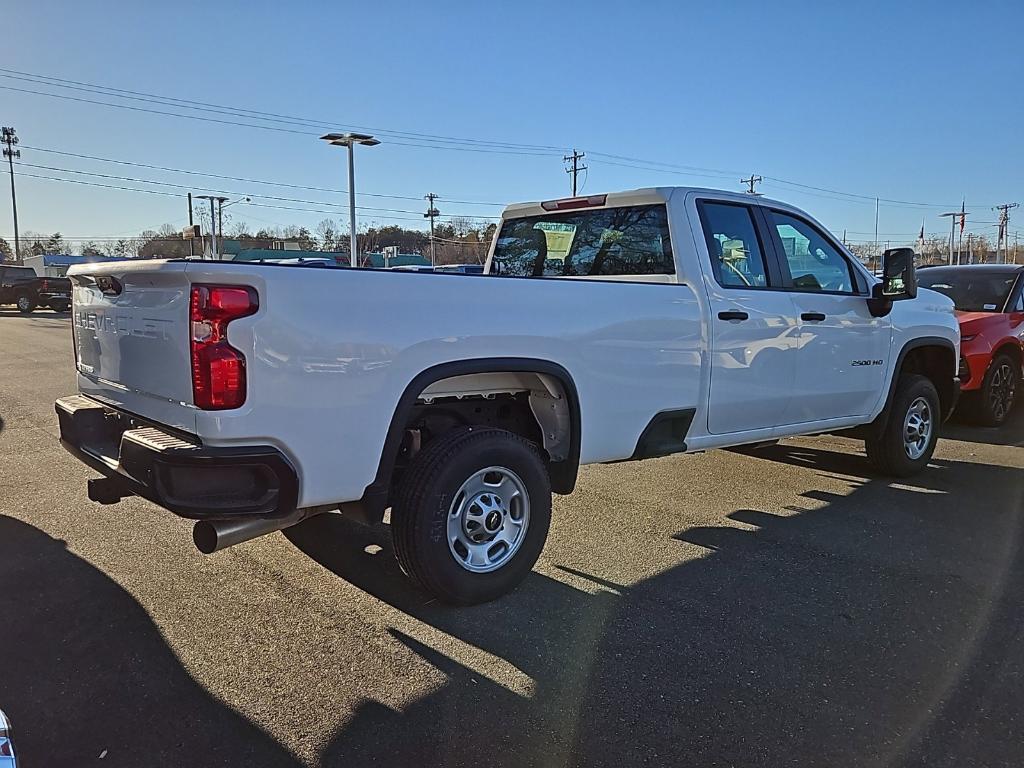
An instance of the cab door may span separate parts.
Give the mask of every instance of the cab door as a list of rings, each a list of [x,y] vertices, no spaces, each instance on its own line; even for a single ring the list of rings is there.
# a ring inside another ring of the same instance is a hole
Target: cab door
[[[891,345],[891,320],[873,317],[868,308],[868,285],[842,250],[823,229],[806,219],[787,211],[765,207],[762,211],[779,257],[778,261],[798,319],[796,383],[783,421],[793,424],[869,415],[884,386]]]
[[[796,361],[799,327],[790,295],[780,289],[782,280],[770,241],[754,206],[732,201],[707,199],[696,201],[707,250],[701,262],[710,310],[710,384],[707,409],[708,431],[713,434],[728,434],[776,427],[789,407],[796,375]]]

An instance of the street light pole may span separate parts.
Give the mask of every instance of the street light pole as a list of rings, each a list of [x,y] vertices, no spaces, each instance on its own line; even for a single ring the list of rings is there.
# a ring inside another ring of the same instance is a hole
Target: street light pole
[[[345,146],[348,150],[348,177],[350,220],[350,266],[354,268],[358,267],[356,203],[354,160],[354,145],[359,144],[366,146],[375,146],[381,142],[369,134],[349,133],[341,134],[335,133],[326,134],[320,138],[335,146]]]
[[[349,198],[350,228],[350,266],[354,268],[358,266],[357,232],[356,227],[355,186],[354,155],[354,143],[350,141],[347,146],[348,152],[348,176]]]
[[[940,217],[950,217],[951,221],[951,229],[949,241],[948,258],[948,262],[951,266],[954,263],[953,258],[955,235],[956,218],[962,214],[957,211],[940,214]]]

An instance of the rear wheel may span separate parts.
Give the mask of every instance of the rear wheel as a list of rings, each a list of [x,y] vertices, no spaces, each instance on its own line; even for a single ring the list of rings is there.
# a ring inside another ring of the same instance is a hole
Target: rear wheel
[[[442,436],[418,453],[407,469],[396,494],[391,519],[396,556],[405,573],[444,602],[467,605],[490,601],[513,589],[529,573],[544,546],[550,521],[551,491],[546,465],[533,443],[509,431],[489,428],[461,427]]]
[[[1009,354],[998,354],[987,371],[974,408],[976,420],[983,425],[996,427],[1001,425],[1009,418],[1016,400],[1020,382],[1021,367]]]
[[[16,300],[16,305],[18,310],[23,313],[31,313],[36,307],[36,301],[34,297],[29,294],[20,294]]]
[[[62,313],[67,312],[70,307],[70,302],[61,300],[57,300],[51,302],[49,306],[55,312]]]
[[[911,374],[902,376],[897,383],[885,425],[864,441],[867,455],[872,464],[884,474],[899,477],[908,477],[922,470],[929,462],[936,446],[941,415],[941,406],[937,390],[932,382],[925,376]]]

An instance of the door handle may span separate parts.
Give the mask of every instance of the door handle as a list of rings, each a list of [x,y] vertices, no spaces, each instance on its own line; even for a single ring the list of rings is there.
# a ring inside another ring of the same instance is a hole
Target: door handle
[[[824,313],[816,312],[807,312],[801,314],[801,319],[805,321],[821,322],[826,320],[826,316]]]
[[[747,312],[735,310],[730,311],[723,311],[718,313],[718,319],[730,321],[734,320],[741,321],[746,320],[750,317]]]

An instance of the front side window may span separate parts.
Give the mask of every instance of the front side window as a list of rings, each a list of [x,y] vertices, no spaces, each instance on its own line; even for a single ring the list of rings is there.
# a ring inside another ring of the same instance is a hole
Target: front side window
[[[792,287],[801,291],[855,293],[850,265],[846,259],[819,230],[806,222],[777,211],[768,211],[769,216],[779,235],[791,277]]]
[[[715,278],[722,287],[763,288],[768,285],[765,263],[760,242],[756,232],[751,210],[748,206],[706,202],[702,206],[701,214]]]
[[[560,277],[676,274],[669,237],[666,208],[663,204],[563,212],[503,221],[495,247],[491,273],[501,276]]]

